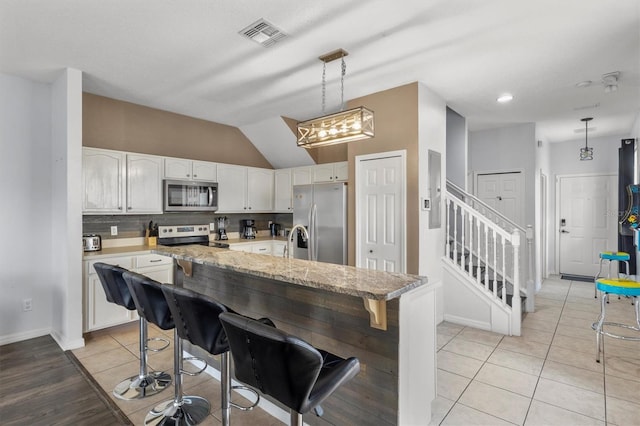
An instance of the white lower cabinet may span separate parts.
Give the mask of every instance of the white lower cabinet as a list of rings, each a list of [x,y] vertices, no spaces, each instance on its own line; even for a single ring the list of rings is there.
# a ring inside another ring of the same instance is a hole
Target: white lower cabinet
[[[262,242],[240,243],[230,244],[230,250],[247,252],[261,254],[283,257],[284,253],[286,242],[282,241],[260,241]]]
[[[84,312],[83,331],[87,332],[137,320],[138,316],[135,310],[130,311],[123,307],[107,301],[103,287],[93,266],[97,261],[118,266],[137,272],[162,283],[173,283],[173,262],[170,257],[153,254],[140,254],[140,255],[103,258],[96,260],[84,261]]]

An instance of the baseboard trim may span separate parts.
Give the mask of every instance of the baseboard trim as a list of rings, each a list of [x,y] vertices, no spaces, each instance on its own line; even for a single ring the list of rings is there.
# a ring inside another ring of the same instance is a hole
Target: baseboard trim
[[[11,335],[0,336],[0,346],[4,345],[18,342],[51,334],[51,328],[44,328],[42,329],[30,330],[25,332],[10,334]]]
[[[491,331],[491,323],[486,322],[471,320],[470,319],[449,314],[445,314],[444,319],[445,321],[454,323],[460,325],[467,326],[484,330]]]

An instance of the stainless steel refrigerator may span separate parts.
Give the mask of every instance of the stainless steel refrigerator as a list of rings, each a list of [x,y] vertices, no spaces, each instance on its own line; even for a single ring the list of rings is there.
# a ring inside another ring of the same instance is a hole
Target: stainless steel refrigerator
[[[293,187],[294,202],[293,225],[300,224],[306,227],[309,233],[309,240],[303,239],[303,234],[300,230],[294,236],[293,253],[295,258],[308,259],[310,249],[314,260],[338,264],[347,264],[347,192],[345,183],[322,183],[307,185],[297,185]]]

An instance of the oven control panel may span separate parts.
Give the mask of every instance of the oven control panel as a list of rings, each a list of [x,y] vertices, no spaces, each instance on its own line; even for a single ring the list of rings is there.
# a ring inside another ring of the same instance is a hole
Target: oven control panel
[[[202,225],[185,225],[163,226],[158,227],[159,238],[191,237],[194,236],[209,236],[210,232],[209,224]]]

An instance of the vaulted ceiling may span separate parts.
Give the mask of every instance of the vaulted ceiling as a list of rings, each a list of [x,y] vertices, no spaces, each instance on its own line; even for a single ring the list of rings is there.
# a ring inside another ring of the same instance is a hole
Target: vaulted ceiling
[[[344,97],[350,99],[419,80],[442,96],[450,107],[468,119],[470,131],[535,121],[540,136],[551,142],[579,139],[580,117],[594,116],[592,137],[628,134],[640,110],[640,2],[636,0],[398,0],[271,0],[267,1],[247,0],[102,0],[3,0],[0,4],[0,72],[45,82],[51,81],[64,66],[82,70],[84,91],[240,127],[281,116],[302,120],[320,115],[322,63],[317,57],[341,47],[348,52]],[[238,34],[243,28],[262,18],[287,35],[269,48]],[[339,107],[339,61],[327,64],[327,110]],[[618,91],[605,93],[602,75],[619,71]],[[510,104],[498,104],[495,99],[505,91],[515,95]],[[576,87],[576,83],[591,81],[586,87]]]

